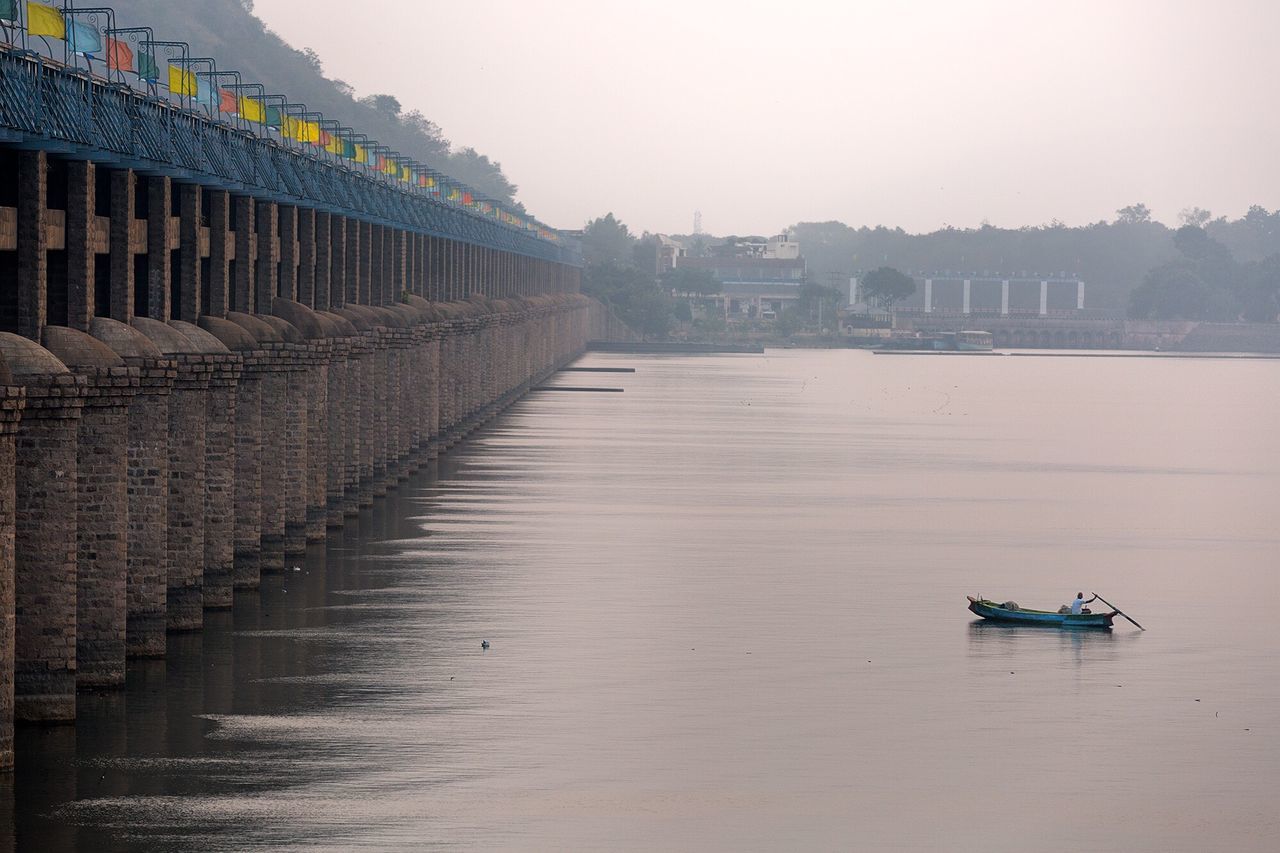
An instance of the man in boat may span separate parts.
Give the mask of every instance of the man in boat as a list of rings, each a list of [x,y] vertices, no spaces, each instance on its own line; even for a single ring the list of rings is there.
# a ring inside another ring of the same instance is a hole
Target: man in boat
[[[1078,592],[1076,599],[1072,602],[1070,610],[1072,615],[1090,614],[1091,610],[1084,606],[1096,600],[1096,595],[1086,601],[1083,597],[1083,592]]]

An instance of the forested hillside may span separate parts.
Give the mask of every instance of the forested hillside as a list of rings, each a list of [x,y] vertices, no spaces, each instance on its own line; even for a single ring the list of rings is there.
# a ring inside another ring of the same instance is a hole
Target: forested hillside
[[[252,13],[252,0],[204,0],[194,3],[165,0],[112,0],[108,4],[116,11],[118,26],[151,26],[157,38],[189,42],[195,55],[215,57],[220,68],[239,70],[246,82],[262,82],[271,92],[280,92],[352,127],[497,199],[513,204],[516,188],[502,172],[500,164],[468,147],[452,146],[439,127],[419,111],[405,112],[394,93],[373,93],[357,99],[348,84],[325,76],[322,58],[304,47],[293,47],[269,29]],[[337,15],[334,26],[343,26],[347,16]],[[348,11],[359,16],[355,6]]]

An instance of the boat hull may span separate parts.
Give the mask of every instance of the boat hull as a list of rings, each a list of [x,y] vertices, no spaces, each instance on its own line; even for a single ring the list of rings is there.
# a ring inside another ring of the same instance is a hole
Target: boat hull
[[[976,599],[969,595],[969,610],[982,618],[1003,623],[1068,628],[1086,628],[1109,629],[1113,626],[1114,613],[1098,613],[1074,615],[1032,610],[1014,610],[1006,609],[991,601]]]

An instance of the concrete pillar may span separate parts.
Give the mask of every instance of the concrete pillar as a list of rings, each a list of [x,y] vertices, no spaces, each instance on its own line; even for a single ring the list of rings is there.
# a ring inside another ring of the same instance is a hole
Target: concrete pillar
[[[84,403],[77,430],[76,472],[77,492],[76,525],[76,685],[81,688],[106,688],[124,686],[126,657],[128,500],[127,489],[128,411],[131,398],[137,394],[140,370],[128,367],[107,345],[75,329],[47,326],[43,337],[46,348],[85,380]]]
[[[86,379],[71,373],[60,361],[33,341],[7,333],[0,333],[0,355],[11,369],[15,383],[25,386],[26,403],[15,441],[15,505],[22,508],[15,519],[14,578],[14,710],[17,721],[68,722],[75,718],[77,506],[77,436]]]
[[[234,297],[229,305],[230,309],[239,312],[252,312],[255,307],[255,272],[257,267],[255,255],[255,210],[257,205],[251,196],[234,196],[236,229],[235,234],[235,247],[236,259],[234,287]]]
[[[963,282],[962,305],[962,313],[966,315],[970,314],[971,294],[971,280],[966,278]]]
[[[385,304],[387,294],[390,288],[391,266],[390,228],[382,225],[374,225],[371,238],[373,254],[372,267],[371,296],[369,304],[375,306],[380,306]]]
[[[298,290],[298,209],[291,205],[278,205],[279,232],[278,236],[279,248],[279,268],[277,288],[274,295],[296,301]]]
[[[147,318],[166,323],[170,317],[170,295],[171,261],[169,242],[171,195],[171,185],[168,176],[151,176],[146,178],[148,205],[147,228]]]
[[[399,301],[407,289],[406,280],[407,256],[407,249],[406,232],[399,228],[391,228],[389,232],[391,257],[390,258],[390,286],[384,296],[384,304],[394,304]]]
[[[126,654],[131,657],[162,657],[166,650],[168,487],[168,403],[176,373],[176,363],[163,355],[151,341],[131,326],[106,318],[95,318],[90,330],[94,337],[106,344],[138,375],[138,393],[129,399],[126,460],[127,524],[126,561]]]
[[[298,257],[299,261],[298,280],[298,293],[297,300],[307,307],[315,307],[317,242],[316,241],[316,211],[312,208],[298,208],[297,217]]]
[[[347,218],[332,214],[329,219],[330,268],[329,299],[326,310],[331,310],[344,304],[346,300],[346,278],[347,262],[346,258],[347,240]]]
[[[16,458],[15,441],[25,401],[25,389],[15,383],[4,359],[0,356],[0,772],[13,768],[14,687],[13,683],[15,590],[15,550],[16,496],[15,492]]]
[[[362,224],[359,220],[343,218],[346,235],[345,260],[345,277],[342,305],[353,305],[359,303],[362,290],[361,284],[364,266],[362,258],[363,249]]]
[[[363,221],[359,223],[360,248],[358,254],[359,263],[358,288],[355,304],[364,305],[371,305],[373,288],[372,279],[374,267],[373,249],[374,243],[373,237],[374,227],[371,223]]]
[[[229,280],[229,262],[228,241],[234,237],[230,231],[230,215],[231,197],[227,191],[214,189],[205,189],[209,196],[209,257],[208,306],[202,306],[202,312],[219,318],[225,317],[230,308],[231,284]]]
[[[196,184],[179,184],[179,287],[177,301],[171,308],[173,318],[188,322],[195,322],[200,312],[201,278],[201,257],[200,246],[201,224],[201,187]]]
[[[251,313],[268,314],[277,293],[278,282],[277,271],[277,262],[279,258],[278,222],[276,206],[273,202],[257,201],[255,218],[256,224],[257,248],[255,267],[254,302]]]
[[[1043,316],[1047,314],[1047,305],[1048,283],[1047,281],[1040,281],[1040,299],[1039,314]]]
[[[19,274],[18,291],[18,332],[25,337],[38,341],[46,321],[48,277],[47,272],[48,235],[47,230],[47,155],[42,151],[23,151],[18,154],[19,164],[17,210],[17,257]]]
[[[932,310],[932,279],[926,279],[924,285],[924,312],[929,314]]]
[[[67,176],[67,198],[65,216],[65,233],[67,289],[67,326],[82,332],[87,331],[95,309],[95,254],[93,242],[93,227],[95,219],[95,194],[96,180],[94,163],[82,160],[70,160],[66,162]]]
[[[109,272],[110,278],[110,318],[127,323],[133,316],[135,298],[134,293],[135,262],[131,238],[132,225],[135,219],[135,173],[130,169],[113,169],[110,178]]]
[[[1010,283],[1007,279],[1002,281],[1001,296],[1001,315],[1008,315],[1009,311],[1009,295]]]
[[[1076,306],[1077,310],[1084,310],[1084,281],[1077,281],[1077,304]]]
[[[316,310],[327,311],[331,306],[330,294],[332,253],[331,230],[331,214],[324,212],[314,212],[314,295],[312,305]]]

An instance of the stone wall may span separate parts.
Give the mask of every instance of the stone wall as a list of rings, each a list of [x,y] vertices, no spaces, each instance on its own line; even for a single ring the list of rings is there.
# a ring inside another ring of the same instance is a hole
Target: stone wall
[[[11,765],[14,720],[58,724],[75,718],[76,689],[115,689],[124,683],[126,658],[164,656],[169,632],[202,630],[206,610],[230,607],[238,590],[256,588],[264,572],[283,571],[287,554],[301,553],[497,412],[610,328],[602,306],[577,294],[580,274],[570,266],[415,231],[423,223],[390,223],[318,210],[308,199],[254,197],[252,188],[205,181],[195,172],[141,175],[112,157],[94,163],[88,148],[20,151],[0,180],[0,195],[14,200],[0,214],[14,226],[0,238],[13,289],[0,312],[0,769]],[[504,245],[548,248],[521,234]]]

